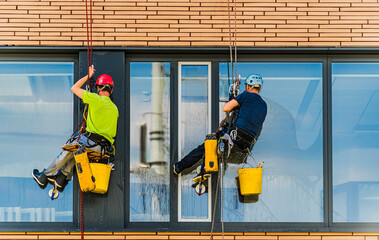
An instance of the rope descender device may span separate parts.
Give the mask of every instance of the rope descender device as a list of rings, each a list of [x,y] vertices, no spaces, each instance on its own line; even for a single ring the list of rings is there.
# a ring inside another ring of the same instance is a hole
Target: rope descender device
[[[231,100],[235,98],[237,95],[238,97],[239,91],[239,87],[241,83],[241,75],[238,75],[231,85],[229,87],[229,100]]]

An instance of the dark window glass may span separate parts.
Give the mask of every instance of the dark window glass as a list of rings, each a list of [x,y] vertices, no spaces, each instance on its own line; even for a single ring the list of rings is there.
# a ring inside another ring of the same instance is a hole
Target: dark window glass
[[[0,123],[0,180],[0,222],[73,222],[73,199],[72,180],[66,187],[64,192],[60,194],[59,198],[53,201],[49,198],[47,189],[41,190],[32,178],[32,170],[36,168],[41,169],[48,166],[59,153],[61,147],[73,131],[73,95],[70,89],[73,83],[73,63],[62,63],[56,62],[52,63],[42,62],[37,63],[19,62],[2,62],[0,66]]]
[[[170,154],[170,64],[162,62],[132,62],[130,65],[130,119],[131,119],[130,132],[130,221],[137,222],[166,222],[170,220],[169,195],[170,197],[170,171],[169,173]]]
[[[252,151],[252,155],[248,157],[246,167],[256,167],[257,163],[264,161],[262,194],[259,195],[259,200],[255,197],[240,197],[235,178],[239,175],[236,170],[242,168],[242,164],[227,163],[224,182],[224,220],[230,222],[323,222],[323,159],[322,136],[322,63],[238,63],[237,69],[242,78],[240,92],[245,91],[244,80],[251,73],[261,74],[264,82],[260,94],[267,103],[268,111],[261,134]],[[230,83],[229,77],[231,72],[230,65],[226,63],[220,63],[220,122],[225,116],[221,109],[228,100],[228,87]]]
[[[332,84],[333,154],[333,222],[379,222],[379,164],[378,160],[379,130],[379,63],[332,63]]]

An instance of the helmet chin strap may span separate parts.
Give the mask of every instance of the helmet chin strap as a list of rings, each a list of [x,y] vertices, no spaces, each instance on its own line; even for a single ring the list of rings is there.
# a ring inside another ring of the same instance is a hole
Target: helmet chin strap
[[[112,89],[111,85],[107,84],[103,84],[105,85],[98,85],[96,86],[100,88],[99,89],[98,92],[102,91],[107,88],[110,88],[112,91]]]
[[[249,88],[247,91],[249,92],[253,92],[251,91],[254,90],[254,84],[253,86],[249,85],[248,84]],[[258,94],[261,89],[261,86],[258,91]]]
[[[99,92],[104,90],[106,87],[106,85],[102,85],[99,90]]]
[[[110,97],[111,93],[112,95],[113,89],[110,87],[110,92],[106,91],[103,91],[108,87],[109,87],[106,83],[105,85],[97,85],[97,89],[98,93],[100,96],[104,95]],[[102,92],[104,93],[101,93]]]

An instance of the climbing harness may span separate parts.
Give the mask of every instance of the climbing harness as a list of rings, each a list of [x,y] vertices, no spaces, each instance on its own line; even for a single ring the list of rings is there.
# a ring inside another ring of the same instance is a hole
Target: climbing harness
[[[104,137],[98,134],[85,131],[83,134],[85,136],[89,139],[93,141],[95,144],[92,145],[88,144],[88,148],[91,148],[99,145],[101,147],[100,154],[100,159],[103,159],[103,156],[108,156],[108,154],[110,158],[113,158],[114,152],[115,154],[115,149],[111,143]]]

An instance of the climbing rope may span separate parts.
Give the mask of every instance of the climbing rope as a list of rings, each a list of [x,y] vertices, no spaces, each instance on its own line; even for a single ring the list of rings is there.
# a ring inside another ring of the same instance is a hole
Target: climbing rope
[[[226,0],[228,1],[228,21],[229,43],[229,51],[231,66],[232,80],[233,82],[234,76],[233,59],[233,55],[232,42],[232,38],[231,25],[231,21],[230,4],[230,0]]]
[[[220,174],[221,176],[221,206],[222,204],[221,212],[222,232],[222,239],[224,239],[224,220],[223,222],[224,217],[223,208],[224,198],[224,194],[223,190],[224,186],[224,180],[223,176],[224,168],[224,146],[220,147],[220,145],[217,151],[221,162],[221,163],[218,174],[217,180],[216,193],[214,203],[212,221],[210,239],[213,240],[213,233],[215,221],[215,216],[216,208],[218,197],[219,186],[220,178]],[[224,139],[221,137],[219,141],[219,144],[224,144]]]
[[[221,127],[222,127],[228,117],[230,113],[229,111],[226,117],[225,117],[219,126],[215,133],[217,133]]]
[[[229,51],[231,68],[231,72],[232,74],[231,79],[234,81],[235,78],[237,78],[237,10],[236,12],[237,7],[236,0],[234,0],[234,9],[230,5],[230,0],[228,0],[228,23],[229,43]],[[234,11],[234,42],[232,45],[232,36],[231,17],[230,11]],[[234,46],[234,57],[233,54],[233,44]]]
[[[88,2],[87,0],[85,1],[86,5],[86,18],[87,40],[87,65],[88,77],[89,75],[89,70],[90,66],[92,66],[92,14],[92,0],[89,0],[89,15],[88,12]],[[81,227],[81,240],[84,240],[84,222],[83,193],[80,188],[80,204],[81,218],[80,220],[81,224],[80,229]],[[78,138],[80,138],[80,134],[84,132],[85,130],[87,118],[88,110],[88,104],[86,104],[83,113],[83,118],[80,124],[81,125],[81,129],[80,129]],[[87,83],[86,88],[86,90],[91,91],[92,89],[92,79],[90,78]]]
[[[86,20],[87,38],[87,61],[88,69],[92,64],[92,0],[89,0],[90,4],[90,8],[89,13],[88,15],[88,1],[86,0]],[[90,84],[88,84],[86,85],[90,87],[88,88],[92,88],[92,86],[91,81]]]
[[[228,0],[228,4],[227,7],[228,11],[229,43],[229,53],[230,57],[231,71],[229,72],[229,66],[228,69],[228,85],[230,82],[230,77],[229,73],[231,73],[232,84],[230,85],[228,90],[229,94],[229,100],[230,100],[238,95],[239,91],[238,89],[240,84],[240,76],[237,77],[237,10],[236,12],[237,7],[236,0],[234,0],[234,62],[233,59],[233,54],[231,22],[231,13],[230,0]],[[216,207],[218,198],[219,185],[220,179],[221,174],[221,221],[222,235],[222,239],[224,239],[224,170],[225,166],[224,159],[224,154],[223,150],[220,154],[221,166],[219,170],[217,179],[216,192],[213,209],[212,221],[210,239],[213,240],[213,232],[214,228]],[[226,120],[229,116],[230,112],[229,111],[227,115],[223,120],[219,126],[215,133],[217,133],[224,124]],[[230,128],[235,112],[233,111],[227,132],[229,135]]]
[[[220,174],[218,174],[217,180],[216,193],[214,201],[214,205],[212,219],[212,224],[211,228],[210,239],[213,240],[213,234],[214,226],[215,220],[214,222],[215,217],[216,207],[218,195],[219,185]]]
[[[222,239],[224,239],[224,157],[222,157],[221,160],[222,160],[221,165],[221,207],[222,205],[221,211],[221,215],[222,231]],[[223,152],[222,155],[224,154]]]
[[[80,229],[81,227],[81,240],[84,240],[84,224],[83,220],[84,218],[83,203],[83,193],[80,189],[80,208],[81,224]]]
[[[234,0],[235,7],[234,8],[234,23],[235,21],[234,28],[234,55],[235,59],[234,57],[235,62],[234,67],[235,73],[234,75],[236,79],[237,77],[237,10],[236,12],[237,7],[236,0]]]

